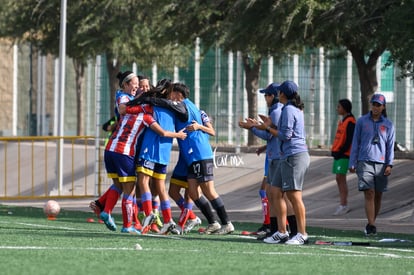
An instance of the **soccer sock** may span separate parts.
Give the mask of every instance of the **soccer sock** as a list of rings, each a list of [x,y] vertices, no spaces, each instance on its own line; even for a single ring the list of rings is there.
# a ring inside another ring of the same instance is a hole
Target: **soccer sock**
[[[270,230],[272,234],[276,232],[277,231],[278,231],[277,217],[270,217]]]
[[[260,188],[259,193],[261,199],[267,198],[267,195],[266,190],[261,189]]]
[[[153,198],[152,203],[153,210],[157,210],[158,211],[160,205],[160,201],[158,199],[154,199]]]
[[[196,214],[191,210],[189,211],[189,215],[188,219],[189,219],[193,220],[197,218]]]
[[[111,185],[111,186],[107,192],[107,196],[105,205],[104,210],[106,213],[111,214],[111,213],[117,202],[122,192],[122,191],[115,186],[116,185]]]
[[[167,200],[165,201],[161,201],[161,210],[163,217],[164,224],[165,223],[169,223],[171,221],[172,217],[170,202],[171,201]]]
[[[133,207],[133,196],[132,196],[128,194],[124,194],[122,198],[122,208],[123,226],[124,228],[128,228],[132,226],[133,212],[134,212]]]
[[[142,209],[142,202],[141,197],[137,198],[139,197],[136,198],[136,203],[139,209]]]
[[[222,225],[224,225],[228,224],[229,221],[227,213],[225,209],[224,204],[221,198],[222,197],[217,197],[217,198],[211,201],[211,203],[216,212],[219,217],[221,221]]]
[[[178,225],[183,229],[188,219],[190,212],[189,214],[190,209],[186,208],[184,208],[179,218]]]
[[[297,228],[297,223],[295,215],[289,215],[291,216],[287,216],[287,221],[289,225],[290,230],[290,234],[291,236],[295,236],[298,233]]]
[[[192,209],[193,209],[194,203],[190,202],[185,203],[187,204],[187,208],[189,209],[189,214],[188,219],[192,219],[190,220],[196,219],[197,216],[195,214]]]
[[[109,189],[101,196],[100,196],[96,202],[96,203],[101,209],[102,211],[105,205],[105,201],[106,203],[108,193],[110,189]]]
[[[268,225],[270,224],[270,208],[268,200],[268,198],[267,197],[262,199],[262,208],[264,219],[264,220],[263,224]]]
[[[212,210],[212,209],[208,201],[204,197],[200,197],[200,198],[194,201],[195,204],[200,210],[206,218],[209,224],[211,224],[215,222],[214,216]]]
[[[180,199],[176,201],[175,201],[178,207],[182,210],[184,209],[184,205],[185,201],[183,197],[180,197]]]
[[[262,211],[264,219],[263,224],[268,225],[270,224],[270,208],[266,191],[262,189],[259,192],[260,198],[261,196]]]
[[[146,192],[141,195],[141,199],[142,207],[144,211],[146,216],[150,215],[152,212],[152,196],[150,192]]]
[[[134,196],[133,203],[133,215],[132,217],[135,228],[140,230],[140,228],[142,228],[141,224],[139,220],[138,215],[139,210],[136,200],[136,199]]]

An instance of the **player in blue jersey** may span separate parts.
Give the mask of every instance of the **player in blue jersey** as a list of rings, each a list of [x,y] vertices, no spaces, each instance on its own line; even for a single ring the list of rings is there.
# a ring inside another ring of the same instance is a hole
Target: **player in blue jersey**
[[[173,171],[170,181],[169,190],[169,194],[172,199],[176,202],[177,206],[181,209],[181,213],[178,222],[178,229],[180,233],[186,233],[192,230],[196,226],[200,225],[201,221],[199,217],[197,217],[191,209],[192,209],[194,203],[191,199],[188,194],[188,184],[187,180],[188,168],[187,164],[181,152],[180,152],[178,161]],[[200,110],[201,117],[204,124],[199,124],[195,121],[191,121],[193,122],[185,128],[188,132],[197,131],[203,131],[211,136],[215,136],[215,130],[208,115],[202,110]],[[184,197],[180,194],[182,188],[186,189],[185,190]]]
[[[188,190],[190,197],[206,218],[209,223],[205,231],[206,234],[228,234],[234,232],[234,227],[228,217],[223,201],[216,191],[214,186],[213,175],[214,166],[212,149],[209,142],[209,137],[207,133],[198,130],[196,131],[189,131],[186,140],[178,140],[180,151],[188,167],[188,171],[187,180],[189,185]],[[185,103],[188,111],[188,119],[185,123],[176,119],[176,129],[184,129],[195,121],[201,125],[202,121],[200,110],[187,98],[189,94],[189,90],[187,86],[181,83],[175,83],[173,86],[172,96],[173,100],[181,101]],[[221,224],[216,221],[213,214],[212,209],[209,203],[210,202],[219,217]],[[200,194],[199,189],[201,190],[206,199]]]
[[[155,186],[156,192],[159,196],[162,216],[164,224],[159,233],[162,234],[174,233],[176,225],[172,218],[170,201],[165,186],[166,173],[170,158],[170,154],[172,146],[172,138],[168,137],[163,137],[159,135],[150,128],[147,128],[140,144],[140,151],[137,156],[138,158],[137,170],[138,176],[138,184],[141,195],[141,203],[145,213],[146,217],[143,222],[143,229],[142,233],[146,233],[149,229],[155,218],[155,216],[152,211],[152,195],[150,187],[150,181]],[[153,106],[153,117],[164,130],[173,132],[175,129],[175,114],[169,109],[157,106]],[[160,97],[169,98],[171,91],[170,85],[167,85],[159,91]],[[129,106],[125,109],[127,113],[133,113],[134,106]],[[186,135],[183,130],[178,132],[184,140]]]

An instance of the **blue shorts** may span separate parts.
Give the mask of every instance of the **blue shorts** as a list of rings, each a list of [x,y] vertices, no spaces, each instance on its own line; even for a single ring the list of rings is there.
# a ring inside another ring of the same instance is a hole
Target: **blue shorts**
[[[180,186],[184,188],[188,188],[188,184],[187,179],[188,169],[187,164],[184,159],[180,157],[174,169],[170,180],[170,184],[174,184]]]
[[[117,178],[121,182],[127,182],[136,181],[136,176],[134,158],[130,156],[110,151],[105,150],[104,155],[104,160],[107,173],[109,178]]]
[[[363,191],[371,189],[375,189],[375,191],[379,192],[383,192],[387,191],[388,180],[388,176],[385,176],[384,173],[386,165],[382,163],[377,163],[369,161],[358,161],[356,171],[358,178],[358,187],[359,191]]]
[[[136,170],[137,173],[142,173],[156,179],[164,180],[166,179],[167,169],[167,165],[156,163],[147,160],[141,159],[139,159]]]
[[[303,188],[303,185],[306,172],[310,164],[310,158],[308,152],[303,152],[288,157],[279,161],[280,162],[276,170],[276,174],[274,178],[272,176],[272,185],[281,188],[283,192],[296,190],[300,192]]]

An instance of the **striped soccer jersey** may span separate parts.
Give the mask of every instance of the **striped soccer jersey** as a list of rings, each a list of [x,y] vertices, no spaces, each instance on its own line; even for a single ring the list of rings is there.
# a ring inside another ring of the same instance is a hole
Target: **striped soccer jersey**
[[[128,114],[121,116],[116,129],[109,139],[105,150],[119,153],[131,156],[135,156],[136,142],[140,135],[144,132],[145,128],[152,124],[155,120],[152,116],[152,107],[149,105],[138,105],[137,108],[137,114]],[[118,91],[116,95],[116,102],[117,108],[120,104],[124,104],[134,98],[132,96],[121,91]]]

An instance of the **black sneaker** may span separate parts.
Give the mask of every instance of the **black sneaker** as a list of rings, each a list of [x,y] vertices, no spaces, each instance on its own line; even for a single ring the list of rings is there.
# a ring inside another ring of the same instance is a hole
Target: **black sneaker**
[[[263,236],[267,234],[268,233],[270,233],[270,225],[264,224],[255,232],[254,231],[254,235],[261,236]]]
[[[365,236],[375,236],[377,233],[376,227],[373,225],[367,224],[365,230],[364,229]]]

